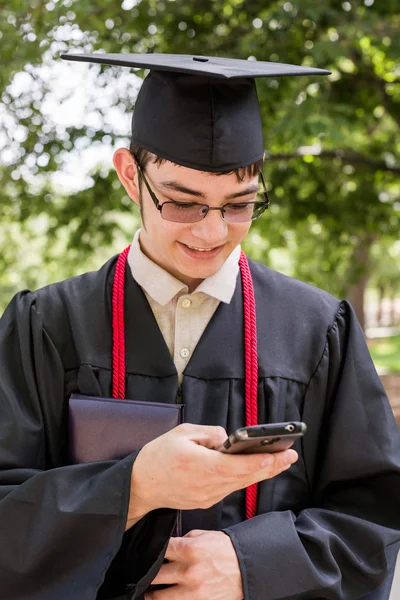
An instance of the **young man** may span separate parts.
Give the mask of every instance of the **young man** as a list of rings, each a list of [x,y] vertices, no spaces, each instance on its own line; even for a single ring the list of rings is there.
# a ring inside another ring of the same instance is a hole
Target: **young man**
[[[258,195],[263,153],[261,129],[253,76],[303,73],[294,67],[195,57],[146,56],[141,58],[96,55],[74,59],[157,68],[144,81],[135,109],[131,150],[118,149],[113,159],[119,177],[132,200],[141,206],[142,225],[124,259],[111,259],[102,269],[31,293],[21,292],[9,305],[0,325],[0,494],[0,591],[7,600],[134,599],[249,600],[301,600],[313,598],[387,600],[400,536],[400,442],[393,416],[351,307],[321,291],[250,261],[250,272],[239,248],[253,220],[268,207],[267,192]],[[123,369],[118,378],[127,399],[185,404],[185,422],[124,459],[68,465],[68,400],[71,393],[111,397],[115,372],[112,338],[115,315],[115,281],[121,285],[125,297],[117,316],[119,341],[126,340]],[[309,430],[294,450],[272,454],[229,456],[215,451],[229,434],[246,423],[250,391],[255,391],[257,422],[306,421]],[[255,288],[257,339],[243,326],[253,314],[251,287]],[[182,511],[181,535],[172,537],[178,509]],[[260,482],[257,496],[244,492]]]

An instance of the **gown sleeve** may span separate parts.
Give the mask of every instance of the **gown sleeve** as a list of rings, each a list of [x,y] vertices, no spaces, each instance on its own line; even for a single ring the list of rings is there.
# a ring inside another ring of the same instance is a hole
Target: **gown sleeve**
[[[311,426],[304,438],[305,462],[314,463],[310,472],[311,486],[311,505],[295,515],[291,510],[262,514],[224,530],[230,537],[237,553],[243,578],[245,600],[308,600],[312,599],[345,600],[359,599],[382,585],[395,559],[400,539],[400,436],[388,401],[369,354],[362,332],[350,304],[343,302],[328,333],[323,354],[308,386],[304,401],[304,420]],[[320,426],[313,423],[313,411],[319,402],[325,402],[324,417]],[[313,428],[319,443],[311,450],[306,448]],[[388,598],[388,592],[376,597]]]
[[[120,461],[109,461],[53,468],[49,439],[58,435],[62,438],[62,431],[49,431],[57,425],[56,412],[64,401],[64,368],[58,351],[43,326],[43,320],[29,293],[21,293],[13,299],[0,322],[0,597],[13,600],[94,600],[106,577],[107,570],[125,543],[129,557],[130,570],[121,567],[115,584],[108,582],[109,593],[104,598],[134,598],[147,588],[162,563],[168,541],[176,516],[174,511],[161,510],[147,515],[125,534],[132,468],[136,453]],[[146,554],[142,549],[146,542]]]

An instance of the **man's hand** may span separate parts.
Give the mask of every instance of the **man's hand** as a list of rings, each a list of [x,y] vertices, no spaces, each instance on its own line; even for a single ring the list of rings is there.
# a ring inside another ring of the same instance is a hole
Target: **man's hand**
[[[214,505],[233,492],[255,483],[275,476],[287,469],[298,459],[297,453],[292,450],[271,454],[230,455],[212,450],[221,446],[228,436],[222,427],[183,424],[145,445],[139,453],[133,465],[131,480],[131,489],[127,529],[148,512],[160,508],[166,508],[187,510],[208,508]]]
[[[244,597],[238,559],[230,538],[224,532],[193,530],[182,538],[171,538],[166,553],[166,557],[170,562],[162,566],[153,584],[171,584],[175,587],[145,593],[145,600],[243,600]]]

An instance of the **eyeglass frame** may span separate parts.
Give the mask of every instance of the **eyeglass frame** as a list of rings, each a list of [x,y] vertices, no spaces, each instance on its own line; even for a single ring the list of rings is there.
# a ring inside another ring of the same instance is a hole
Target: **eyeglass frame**
[[[184,204],[173,200],[170,200],[160,203],[145,176],[143,168],[135,155],[133,155],[140,175],[143,179],[143,180],[155,206],[159,211],[162,218],[162,209],[165,204],[171,204],[175,205]],[[194,204],[200,207],[205,207],[207,210],[202,218],[197,221],[187,222],[190,223],[199,222],[205,218],[211,210],[217,210],[221,211],[221,216],[225,221],[224,214],[227,205],[230,205],[234,203],[227,203],[220,207],[212,207],[206,204],[195,202],[191,202],[187,204]],[[247,222],[251,222],[261,217],[268,208],[270,203],[266,186],[262,171],[260,171],[259,174],[263,188],[264,204],[264,210],[257,216],[255,218],[248,221],[242,221],[242,223]],[[242,203],[245,204],[262,204],[262,201],[253,201],[255,202]],[[175,223],[180,221],[171,221]]]

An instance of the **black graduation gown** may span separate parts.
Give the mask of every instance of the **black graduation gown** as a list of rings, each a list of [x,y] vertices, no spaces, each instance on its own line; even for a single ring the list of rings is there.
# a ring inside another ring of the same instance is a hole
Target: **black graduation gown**
[[[309,427],[306,436],[296,446],[300,459],[289,471],[260,484],[257,517],[244,521],[244,491],[234,493],[212,509],[183,512],[183,529],[223,529],[231,538],[239,558],[246,600],[356,599],[387,600],[391,571],[400,538],[400,437],[389,405],[366,348],[364,337],[350,306],[317,289],[284,276],[250,261],[256,295],[259,355],[258,422],[304,420]],[[111,396],[111,294],[115,257],[100,270],[47,287],[34,293],[24,292],[13,298],[0,323],[0,598],[4,600],[79,600],[139,598],[160,567],[177,514],[169,508],[152,512],[124,535],[130,483],[130,473],[136,454],[121,460],[70,466],[66,464],[68,399],[71,393]],[[229,432],[244,424],[244,390],[242,292],[239,276],[232,303],[219,305],[184,372],[182,392],[188,422],[223,426]],[[144,294],[128,272],[126,276],[126,296],[127,398],[172,403],[177,401],[178,383],[175,367]]]

